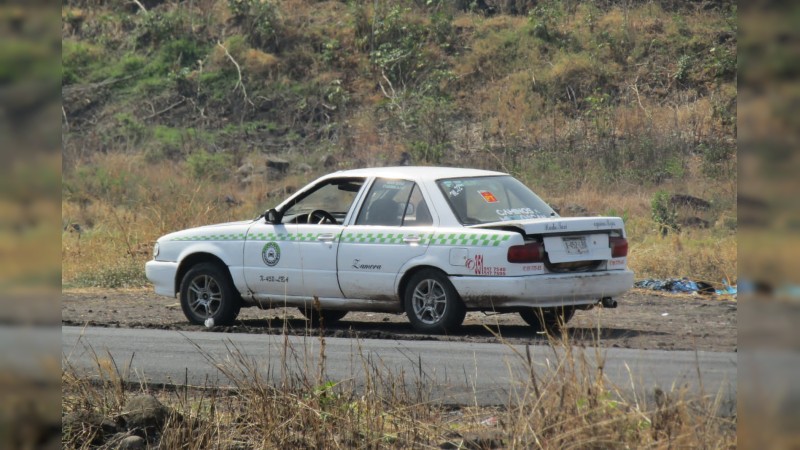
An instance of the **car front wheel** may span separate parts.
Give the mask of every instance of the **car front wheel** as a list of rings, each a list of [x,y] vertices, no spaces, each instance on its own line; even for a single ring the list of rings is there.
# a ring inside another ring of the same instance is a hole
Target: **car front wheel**
[[[239,297],[232,285],[227,273],[215,264],[207,263],[201,263],[193,267],[186,273],[181,282],[180,301],[184,313],[188,320],[195,324],[204,324],[207,319],[213,319],[214,325],[230,325],[238,315],[241,306]]]
[[[530,308],[520,311],[520,315],[524,321],[530,325],[536,332],[547,332],[551,334],[557,333],[573,316],[575,312],[575,308],[570,306],[568,307],[539,308]]]
[[[445,275],[438,271],[427,269],[412,276],[405,292],[405,310],[413,327],[419,331],[432,332],[440,332],[450,330],[460,326],[464,319],[466,310],[457,292]]]

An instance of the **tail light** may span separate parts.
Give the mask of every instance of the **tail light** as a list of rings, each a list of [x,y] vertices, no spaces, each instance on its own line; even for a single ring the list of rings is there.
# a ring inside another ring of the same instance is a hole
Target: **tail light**
[[[626,257],[628,253],[628,243],[626,238],[622,237],[613,237],[613,236],[609,238],[609,242],[611,250],[611,254],[612,258],[622,257]]]
[[[545,253],[543,244],[538,242],[528,244],[512,246],[508,249],[507,260],[511,263],[526,263],[543,262]]]

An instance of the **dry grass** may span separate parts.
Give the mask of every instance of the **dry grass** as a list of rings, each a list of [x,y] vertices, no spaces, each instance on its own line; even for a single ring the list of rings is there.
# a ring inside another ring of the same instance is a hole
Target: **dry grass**
[[[184,448],[491,448],[672,448],[677,447],[734,448],[736,440],[736,420],[718,417],[719,398],[703,397],[680,390],[654,393],[655,404],[648,404],[643,398],[632,399],[607,381],[603,371],[603,354],[590,355],[572,348],[565,338],[553,341],[548,355],[537,355],[535,361],[528,348],[517,360],[529,374],[511,382],[519,387],[506,404],[491,407],[473,406],[446,406],[432,396],[437,387],[427,383],[424,368],[413,374],[395,372],[362,355],[359,359],[367,378],[360,389],[348,380],[330,380],[324,371],[325,341],[320,336],[318,360],[323,364],[309,363],[309,355],[285,342],[280,367],[265,367],[230,343],[228,356],[219,359],[205,353],[206,359],[231,381],[231,387],[209,386],[154,388],[145,383],[129,384],[129,367],[104,355],[96,355],[92,378],[74,369],[66,358],[62,375],[63,415],[117,419],[116,435],[88,423],[72,422],[63,430],[63,448],[87,448],[117,442],[120,436],[146,433],[149,443],[163,449]],[[136,394],[155,394],[169,410],[164,426],[156,430],[125,429],[126,403]],[[295,364],[308,366],[297,375],[289,375],[289,367]],[[265,381],[264,373],[283,373],[276,382]]]

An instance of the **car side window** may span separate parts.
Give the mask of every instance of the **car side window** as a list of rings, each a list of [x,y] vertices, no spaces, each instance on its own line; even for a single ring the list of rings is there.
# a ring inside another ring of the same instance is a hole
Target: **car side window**
[[[305,223],[306,215],[313,211],[320,211],[328,213],[336,219],[337,223],[341,223],[349,210],[357,194],[364,182],[364,179],[336,179],[328,180],[320,184],[304,196],[299,198],[284,211],[284,224],[288,221],[294,223]]]
[[[418,185],[415,184],[411,192],[409,200],[406,206],[405,214],[402,222],[402,226],[429,226],[433,224],[433,220],[429,208],[422,195]]]
[[[404,213],[407,209],[410,197],[415,184],[407,180],[385,179],[377,179],[373,184],[356,220],[356,225],[401,226],[404,218]]]

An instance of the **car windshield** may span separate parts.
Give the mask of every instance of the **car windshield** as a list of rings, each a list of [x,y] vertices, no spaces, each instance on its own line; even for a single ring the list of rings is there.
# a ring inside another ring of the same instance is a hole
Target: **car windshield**
[[[489,177],[454,178],[438,180],[437,183],[460,222],[465,225],[471,225],[505,221],[544,218],[557,216],[554,210],[523,184],[511,176],[491,176]]]

